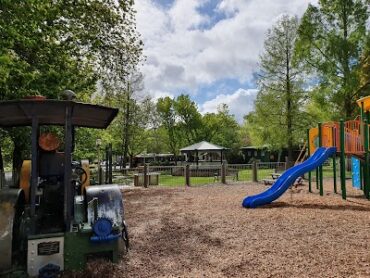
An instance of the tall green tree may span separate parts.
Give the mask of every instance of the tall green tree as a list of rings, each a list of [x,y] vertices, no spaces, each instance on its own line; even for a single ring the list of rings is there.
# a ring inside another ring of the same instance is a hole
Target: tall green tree
[[[133,1],[97,0],[82,1],[64,0],[51,1],[47,0],[32,0],[18,1],[2,0],[0,7],[0,100],[21,98],[26,95],[42,94],[50,98],[56,98],[58,93],[67,88],[76,91],[79,97],[86,94],[90,95],[95,91],[96,81],[119,71],[120,75],[127,76],[132,69],[132,65],[137,63],[141,54],[141,42],[135,29]],[[27,149],[27,142],[23,139],[29,137],[25,132],[9,130],[14,142],[14,158],[13,167],[18,168],[21,162],[22,150]],[[122,67],[125,62],[128,66]]]
[[[217,113],[207,113],[203,115],[198,111],[198,108],[188,95],[181,95],[176,98],[172,99],[170,97],[160,98],[157,103],[157,109],[162,127],[166,130],[169,148],[174,155],[178,154],[180,148],[201,141],[207,141],[233,149],[237,152],[240,146],[239,126],[234,116],[230,114],[227,104],[223,104],[218,107]]]
[[[225,104],[221,104],[218,108],[216,113],[206,113],[202,118],[203,140],[204,140],[223,146],[234,149],[239,149],[241,142],[240,137],[238,133],[239,128],[240,128],[234,116],[230,114],[229,107]]]
[[[360,63],[359,73],[359,77],[360,85],[358,89],[358,94],[366,95],[370,95],[370,32],[368,35],[366,48],[362,55]]]
[[[190,99],[189,95],[182,94],[177,97],[173,104],[174,110],[177,116],[178,121],[178,125],[183,132],[183,135],[189,145],[190,144],[203,140],[202,131],[202,116],[198,110],[196,103]]]
[[[183,140],[176,120],[177,116],[176,112],[174,108],[174,104],[175,100],[169,97],[166,97],[158,99],[157,104],[157,109],[161,123],[167,133],[170,152],[176,157],[177,156]]]
[[[298,21],[296,17],[283,16],[268,32],[267,37],[264,43],[264,52],[260,58],[261,71],[258,82],[259,89],[255,103],[255,111],[246,117],[250,132],[250,137],[253,144],[259,145],[268,144],[272,147],[278,149],[285,147],[288,149],[288,160],[292,162],[292,155],[293,147],[302,136],[302,127],[305,126],[305,120],[306,116],[303,107],[305,96],[302,86],[302,70],[301,65],[294,60],[295,43],[297,35],[298,25]]]
[[[361,87],[359,73],[359,69],[361,62],[361,57],[364,58],[364,47],[370,30],[366,28],[369,17],[369,0],[320,0],[317,6],[309,5],[302,19],[299,29],[299,39],[297,42],[297,52],[301,60],[305,61],[306,66],[315,76],[319,90],[327,99],[335,105],[336,109],[336,113],[347,118],[351,118],[356,107],[355,100],[364,95],[362,91],[358,89]]]

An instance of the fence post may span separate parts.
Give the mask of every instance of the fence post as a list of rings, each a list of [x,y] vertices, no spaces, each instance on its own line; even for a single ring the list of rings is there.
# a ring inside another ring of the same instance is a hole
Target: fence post
[[[148,186],[148,168],[147,164],[144,164],[144,169],[143,173],[144,177],[144,187],[147,188]]]
[[[257,162],[255,161],[253,161],[252,168],[252,176],[253,182],[258,182],[257,171]]]
[[[109,168],[108,170],[109,174],[108,183],[111,184],[113,183],[113,165],[112,148],[112,143],[110,143],[109,146],[108,159],[109,157]]]
[[[107,184],[108,184],[109,172],[109,148],[110,147],[106,146],[105,151],[105,168],[104,183]]]
[[[221,182],[224,184],[226,184],[226,164],[223,162],[222,161],[221,168]]]
[[[185,167],[184,171],[185,177],[185,186],[189,186],[190,188],[190,166],[187,164]]]
[[[103,183],[103,173],[101,165],[101,163],[102,162],[98,161],[99,164],[98,169],[98,181],[99,185],[102,185]]]

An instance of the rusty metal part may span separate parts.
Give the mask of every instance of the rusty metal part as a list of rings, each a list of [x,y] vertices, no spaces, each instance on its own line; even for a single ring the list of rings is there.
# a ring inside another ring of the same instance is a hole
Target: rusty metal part
[[[89,224],[94,223],[95,219],[103,217],[108,218],[113,222],[113,226],[121,227],[123,223],[124,212],[122,194],[117,185],[101,185],[97,186],[91,186],[86,189],[86,193],[87,203],[93,202],[97,202],[96,206],[88,206],[87,216]]]
[[[19,187],[24,190],[26,202],[28,203],[29,201],[30,184],[31,174],[31,160],[24,160],[22,166],[20,174],[20,182]]]
[[[84,177],[84,181],[81,187],[81,194],[83,194],[85,189],[86,188],[90,186],[90,178],[91,174],[90,170],[89,161],[87,160],[82,160],[81,163],[81,167],[85,170],[86,176],[86,180]]]
[[[0,272],[6,270],[10,269],[12,265],[12,253],[13,231],[13,226],[15,219],[16,211],[16,207],[19,199],[23,193],[23,189],[5,189],[0,191],[0,254]]]

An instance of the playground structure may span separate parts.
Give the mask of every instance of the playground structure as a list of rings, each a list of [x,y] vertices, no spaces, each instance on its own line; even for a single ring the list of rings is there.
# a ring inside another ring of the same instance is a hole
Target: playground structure
[[[337,194],[336,156],[339,155],[340,159],[340,181],[342,198],[346,200],[346,186],[345,182],[346,178],[346,157],[352,157],[353,179],[353,186],[363,190],[365,198],[370,199],[370,182],[369,139],[370,105],[370,96],[358,99],[357,103],[361,110],[360,115],[354,120],[334,122],[319,123],[317,127],[309,129],[307,132],[308,141],[307,148],[309,158],[304,162],[289,169],[266,191],[256,195],[246,197],[243,202],[243,207],[252,208],[270,203],[280,197],[294,182],[296,178],[308,172],[309,192],[312,192],[312,176],[311,171],[316,170],[316,182],[321,196],[323,196],[323,170],[322,166],[328,158],[333,157],[333,169],[334,191]]]

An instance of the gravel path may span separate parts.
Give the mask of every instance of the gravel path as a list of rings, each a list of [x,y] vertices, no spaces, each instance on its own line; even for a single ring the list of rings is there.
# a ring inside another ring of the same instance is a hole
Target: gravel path
[[[340,196],[332,193],[332,185],[326,184],[324,197],[320,197],[317,192],[309,194],[306,186],[289,190],[277,201],[270,205],[255,209],[245,209],[240,206],[244,196],[257,193],[267,188],[260,184],[245,184],[243,185],[217,185],[189,188],[168,188],[152,187],[148,189],[138,188],[124,190],[126,217],[131,238],[131,249],[128,254],[123,254],[120,264],[93,262],[83,276],[88,277],[370,277],[370,202],[365,200],[359,191],[348,189],[349,200],[343,201]]]

